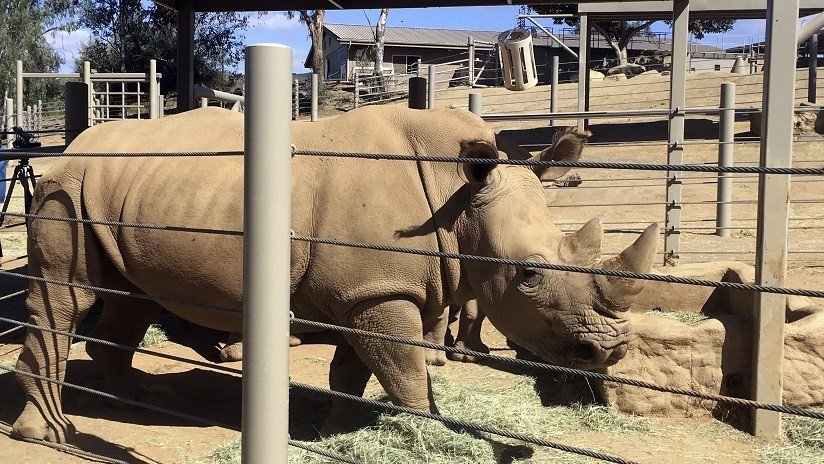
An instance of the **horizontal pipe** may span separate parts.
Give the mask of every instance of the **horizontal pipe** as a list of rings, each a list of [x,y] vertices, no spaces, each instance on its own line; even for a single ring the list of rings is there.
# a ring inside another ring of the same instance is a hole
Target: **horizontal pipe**
[[[229,102],[236,102],[245,103],[245,99],[244,96],[234,94],[196,85],[194,88],[195,96],[198,97],[204,97],[217,100]]]

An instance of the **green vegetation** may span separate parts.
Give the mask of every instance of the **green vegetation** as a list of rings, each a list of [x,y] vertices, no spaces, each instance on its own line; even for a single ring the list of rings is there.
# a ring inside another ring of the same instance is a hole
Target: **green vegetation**
[[[138,346],[143,347],[149,347],[159,345],[169,340],[168,339],[167,336],[159,324],[151,324],[148,329],[146,333]]]
[[[436,400],[442,413],[448,416],[553,440],[569,432],[600,431],[655,433],[646,419],[621,414],[608,407],[578,403],[562,406],[542,404],[541,394],[535,390],[552,390],[554,386],[533,378],[490,371],[482,382],[463,384],[436,374],[432,377]],[[530,447],[519,442],[492,435],[454,430],[440,423],[404,414],[396,415],[381,415],[374,425],[353,432],[319,440],[312,445],[349,456],[361,462],[449,464],[457,463],[536,462],[555,462],[564,463],[591,462],[575,455]],[[233,440],[218,447],[200,463],[225,464],[239,463],[240,440]],[[325,463],[333,461],[294,447],[290,451],[290,461],[296,463]],[[383,391],[373,382],[367,390],[367,397],[385,399]],[[293,423],[292,429],[310,429],[312,424]],[[320,417],[298,417],[298,421],[314,421]],[[314,412],[324,407],[313,407]],[[316,415],[322,417],[323,411]]]
[[[699,322],[708,318],[705,314],[701,313],[681,312],[676,312],[662,311],[659,309],[655,309],[644,313],[649,315],[653,315],[678,321],[687,324],[691,324]]]
[[[820,420],[789,416],[785,416],[783,421],[784,435],[779,444],[759,450],[763,455],[765,464],[824,464],[824,422]]]

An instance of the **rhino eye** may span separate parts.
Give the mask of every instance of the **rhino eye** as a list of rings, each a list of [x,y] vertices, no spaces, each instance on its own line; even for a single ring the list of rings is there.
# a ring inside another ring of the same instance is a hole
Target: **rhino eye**
[[[524,285],[531,287],[535,287],[541,282],[542,276],[539,270],[535,268],[524,268],[522,271]]]

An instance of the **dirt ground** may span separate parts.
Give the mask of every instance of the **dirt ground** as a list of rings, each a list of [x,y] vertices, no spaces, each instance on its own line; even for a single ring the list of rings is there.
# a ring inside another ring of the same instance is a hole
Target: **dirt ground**
[[[85,393],[64,389],[64,409],[80,433],[73,444],[85,450],[136,463],[218,462],[205,458],[218,446],[238,437],[240,422],[241,384],[239,376],[210,366],[209,361],[216,359],[216,345],[225,339],[225,334],[204,330],[168,316],[160,322],[170,339],[150,349],[198,361],[198,366],[137,354],[134,364],[146,402],[231,425],[230,429],[211,427],[141,409],[117,407]],[[775,440],[755,439],[725,424],[709,419],[672,419],[648,418],[650,431],[602,430],[568,430],[553,438],[563,443],[589,448],[645,463],[764,463],[767,448],[781,452],[783,444]],[[665,190],[663,174],[624,171],[576,170],[584,182],[578,187],[547,189],[556,198],[548,205],[559,226],[570,231],[592,217],[601,217],[607,230],[604,254],[615,254],[633,241],[639,229],[652,222],[663,223]],[[824,248],[820,201],[824,201],[824,179],[793,177],[791,197],[792,205],[788,287],[821,289],[824,282]],[[666,144],[646,145],[640,141],[665,141],[667,130],[666,122],[597,121],[592,125],[593,143],[583,154],[588,161],[666,162]],[[733,205],[735,231],[730,238],[716,237],[711,229],[682,231],[682,263],[724,259],[754,261],[756,206],[751,203]],[[305,345],[291,349],[291,379],[325,387],[333,347],[326,345]],[[23,443],[0,433],[0,463],[80,463],[88,460],[34,444]],[[316,439],[315,423],[304,423],[328,405],[295,393],[290,400],[290,416],[300,427],[291,431],[296,439]],[[444,367],[431,367],[433,374],[465,387],[489,381],[489,368],[450,362]],[[11,374],[0,372],[0,422],[13,423],[23,404],[22,392]],[[103,386],[81,344],[73,346],[66,381],[96,388]],[[25,272],[25,259],[7,261],[25,253],[25,230],[16,228],[0,231],[4,254],[2,269]],[[715,181],[711,174],[684,175],[684,203],[715,201]],[[498,124],[498,128],[525,144],[547,144],[553,133],[541,123]],[[796,166],[824,166],[824,138],[795,144],[793,159]],[[684,227],[714,227],[715,204],[684,204],[683,213]],[[717,140],[717,122],[710,118],[691,118],[687,124],[688,139],[703,141]],[[717,159],[717,144],[689,144],[685,149],[685,163],[714,163]],[[756,176],[735,177],[734,201],[754,201],[757,197]],[[0,363],[11,363],[19,353],[22,330],[0,338]],[[513,356],[504,338],[486,323],[484,338],[497,354]],[[758,158],[757,144],[735,145],[736,163],[753,164]],[[24,320],[27,314],[20,298],[0,302],[0,313]],[[496,373],[495,384],[504,391],[519,381],[519,374]],[[716,81],[705,90],[693,90],[692,96],[717,102]],[[0,296],[24,288],[20,281],[0,279]],[[557,455],[544,455],[538,450],[530,462],[557,462]],[[739,137],[749,136],[748,122],[741,120],[736,127]],[[38,174],[49,166],[50,160],[35,160],[35,169]],[[18,197],[10,209],[19,211],[23,205]],[[632,98],[625,93],[614,97],[619,102]],[[221,365],[240,370],[240,362]],[[10,327],[0,323],[0,333]],[[802,462],[778,459],[769,462]],[[534,391],[536,396],[553,393]],[[496,462],[513,462],[502,457]],[[803,462],[824,462],[813,458]]]

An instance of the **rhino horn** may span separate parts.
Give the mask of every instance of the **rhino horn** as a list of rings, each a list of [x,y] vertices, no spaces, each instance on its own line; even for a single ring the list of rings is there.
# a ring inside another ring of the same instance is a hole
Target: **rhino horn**
[[[639,236],[633,244],[618,255],[603,262],[601,268],[638,273],[646,273],[650,272],[657,250],[659,228],[657,224],[652,224]],[[601,276],[596,276],[595,280],[599,289],[599,299],[605,308],[617,311],[627,311],[630,307],[639,293],[643,290],[645,281],[635,279]]]
[[[577,265],[588,266],[597,262],[601,256],[601,247],[603,232],[600,220],[596,218],[589,221],[581,228],[577,231],[564,237],[560,250],[562,259],[566,262],[573,263]]]

